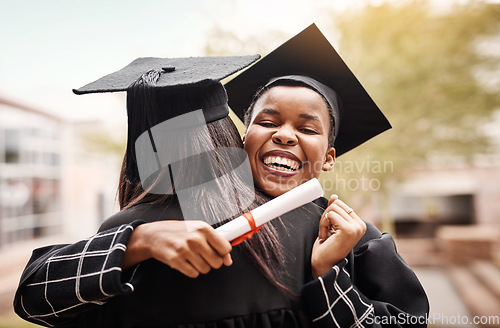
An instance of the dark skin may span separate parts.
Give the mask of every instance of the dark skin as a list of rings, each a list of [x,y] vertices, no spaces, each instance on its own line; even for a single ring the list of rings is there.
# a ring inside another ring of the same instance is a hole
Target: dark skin
[[[133,232],[128,244],[121,268],[126,269],[148,259],[153,258],[194,279],[201,274],[206,274],[212,269],[217,269],[224,265],[228,266],[232,264],[231,254],[232,246],[207,223],[203,221],[158,221],[140,225]]]
[[[335,149],[328,146],[328,135],[330,127],[328,109],[322,97],[310,89],[303,87],[289,87],[279,86],[267,90],[255,105],[252,119],[244,139],[255,183],[265,192],[272,196],[277,196],[289,190],[308,179],[318,177],[321,172],[331,170],[335,163]],[[189,277],[194,278],[225,265],[228,266],[232,264],[230,243],[219,235],[210,225],[202,221],[159,221],[140,225],[134,231],[128,244],[122,266],[124,270],[153,257]],[[313,248],[311,263],[314,277],[316,278],[328,272],[336,263],[345,258],[365,233],[367,225],[343,202],[335,194],[330,199],[320,221],[318,235]],[[292,168],[282,169],[278,165],[266,166],[264,162],[276,161],[276,153],[280,156],[279,160]]]
[[[311,89],[299,86],[275,86],[264,92],[255,104],[251,120],[244,139],[255,183],[269,195],[278,196],[308,179],[317,178],[321,172],[333,169],[335,162],[335,149],[329,145],[328,138],[330,128],[329,109],[323,98]],[[336,263],[345,258],[365,233],[367,225],[343,202],[335,195],[330,198],[328,206],[321,218],[318,236],[313,248],[311,265],[315,279],[330,270]],[[281,164],[284,156],[290,169],[281,169],[281,165],[265,164],[274,160],[273,154],[279,154]]]
[[[363,236],[366,230],[366,224],[359,217],[349,206],[339,199],[337,195],[332,195],[329,201],[328,206],[321,218],[318,236],[313,247],[311,262],[314,278],[320,277],[328,272],[334,265],[347,256],[354,247]]]

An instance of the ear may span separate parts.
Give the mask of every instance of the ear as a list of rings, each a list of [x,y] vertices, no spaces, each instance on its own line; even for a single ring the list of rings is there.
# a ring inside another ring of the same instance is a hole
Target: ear
[[[322,169],[324,171],[330,171],[334,166],[336,158],[335,157],[335,149],[332,147],[328,149],[325,156],[325,160],[323,164]]]

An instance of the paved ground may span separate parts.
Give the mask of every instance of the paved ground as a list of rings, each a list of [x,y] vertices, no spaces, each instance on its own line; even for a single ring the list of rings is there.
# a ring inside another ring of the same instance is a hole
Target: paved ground
[[[431,312],[429,316],[429,326],[438,327],[462,327],[475,328],[476,326],[469,323],[472,319],[472,317],[461,300],[447,276],[445,269],[437,267],[418,267],[413,269],[424,287],[428,296],[431,307]]]

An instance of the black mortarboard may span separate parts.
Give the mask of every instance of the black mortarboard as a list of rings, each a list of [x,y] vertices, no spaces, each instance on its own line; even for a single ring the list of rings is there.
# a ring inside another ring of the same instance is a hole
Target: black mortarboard
[[[156,88],[173,87],[198,86],[204,86],[218,82],[252,63],[261,57],[258,55],[253,55],[249,56],[207,57],[167,58],[156,58],[152,57],[138,58],[125,67],[120,70],[105,76],[78,89],[72,90],[77,94],[98,93],[124,91],[143,74],[151,70],[163,72],[156,84]]]
[[[321,93],[327,98],[321,90],[323,84],[335,91],[343,104],[340,114],[340,122],[335,122],[339,130],[335,142],[336,154],[338,156],[350,150],[391,127],[391,125],[360,83],[316,25],[312,24],[300,33],[283,44],[246,70],[225,84],[229,99],[229,106],[237,115],[242,120],[257,91],[277,77],[288,76],[287,80],[292,80],[307,84]],[[317,86],[311,86],[304,77],[308,77],[320,82]]]
[[[147,130],[152,146],[152,151],[157,152],[153,136],[153,127],[172,118],[185,114],[201,110],[201,116],[192,116],[197,118],[193,125],[208,123],[225,117],[229,114],[226,91],[219,81],[246,67],[260,58],[259,54],[250,56],[170,58],[139,58],[120,70],[103,77],[78,89],[72,90],[76,94],[98,93],[127,91],[128,137],[126,158],[127,162],[126,178],[130,181],[136,183],[140,180],[138,171],[135,144],[139,137]]]

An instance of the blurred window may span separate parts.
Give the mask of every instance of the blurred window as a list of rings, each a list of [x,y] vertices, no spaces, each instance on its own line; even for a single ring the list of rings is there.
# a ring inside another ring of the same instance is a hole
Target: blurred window
[[[5,129],[5,163],[19,163],[20,159],[20,131],[12,129]]]

